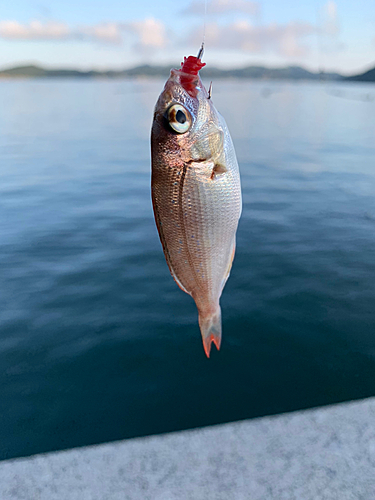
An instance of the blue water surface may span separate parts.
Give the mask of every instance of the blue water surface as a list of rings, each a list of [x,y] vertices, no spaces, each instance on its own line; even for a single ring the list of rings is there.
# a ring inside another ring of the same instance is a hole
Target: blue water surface
[[[0,459],[288,411],[373,395],[375,388],[375,89],[372,85],[230,81],[215,81],[213,99],[232,131],[241,170],[244,206],[238,233],[237,255],[222,298],[223,324],[222,349],[206,360],[201,343],[196,309],[192,299],[178,289],[168,271],[155,228],[150,198],[150,163],[149,134],[154,103],[164,84],[163,80],[91,81],[51,80],[0,81]]]

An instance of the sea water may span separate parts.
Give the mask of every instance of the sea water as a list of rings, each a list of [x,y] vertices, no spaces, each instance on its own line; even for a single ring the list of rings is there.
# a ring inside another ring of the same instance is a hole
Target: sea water
[[[375,91],[374,85],[239,81],[214,81],[213,101],[231,130],[241,170],[244,207],[238,231],[236,259],[222,297],[223,341],[219,354],[213,346],[210,360],[204,356],[194,302],[176,286],[168,271],[154,224],[150,196],[150,156],[149,137],[154,104],[164,84],[163,80],[7,80],[0,84],[0,459],[295,410],[373,395],[375,391]]]

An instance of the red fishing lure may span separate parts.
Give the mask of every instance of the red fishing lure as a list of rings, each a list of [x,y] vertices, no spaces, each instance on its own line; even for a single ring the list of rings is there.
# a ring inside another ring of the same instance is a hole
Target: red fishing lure
[[[199,71],[206,65],[206,63],[202,63],[199,57],[189,56],[188,58],[184,57],[184,61],[181,65],[181,69],[179,70],[181,73],[180,82],[184,89],[191,95],[195,97],[197,93],[196,86],[198,82],[197,76]]]

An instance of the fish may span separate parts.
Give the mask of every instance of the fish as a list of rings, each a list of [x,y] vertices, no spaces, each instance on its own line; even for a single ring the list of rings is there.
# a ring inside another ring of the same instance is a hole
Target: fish
[[[198,310],[198,320],[205,353],[209,358],[212,342],[220,349],[222,335],[220,297],[231,270],[236,244],[236,233],[242,209],[240,174],[233,143],[225,121],[216,109],[211,99],[211,85],[207,93],[198,72],[206,64],[201,61],[203,50],[203,44],[197,56],[185,57],[180,69],[173,69],[155,105],[151,134],[151,190],[154,216],[166,260],[172,276],[179,287],[193,298]]]

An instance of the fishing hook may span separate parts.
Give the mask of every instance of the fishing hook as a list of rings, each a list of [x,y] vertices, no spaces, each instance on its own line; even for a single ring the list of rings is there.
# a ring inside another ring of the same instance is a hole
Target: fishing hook
[[[201,60],[202,57],[204,52],[204,42],[202,42],[202,44],[198,53],[197,58],[197,59]]]

